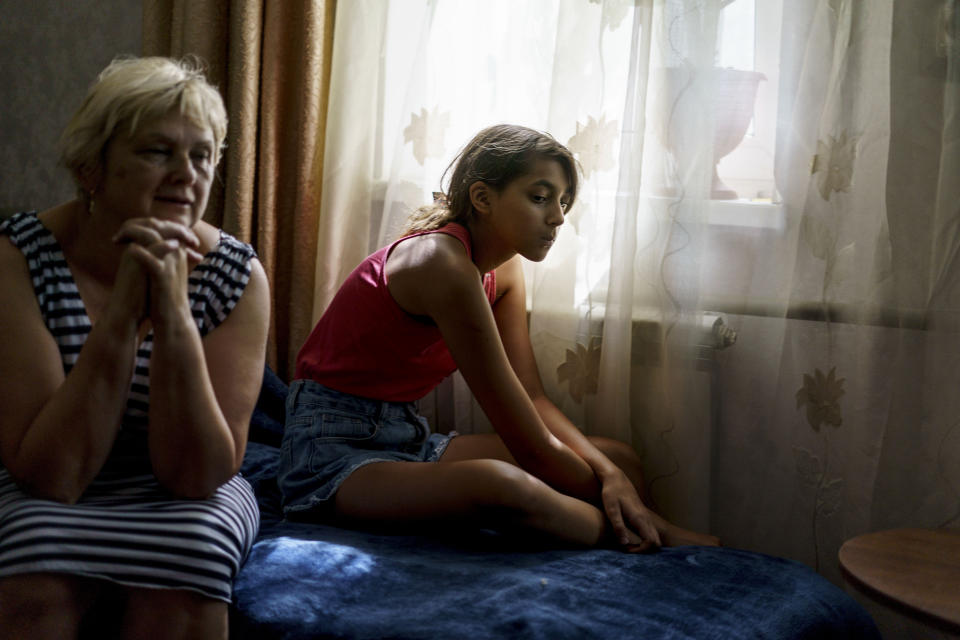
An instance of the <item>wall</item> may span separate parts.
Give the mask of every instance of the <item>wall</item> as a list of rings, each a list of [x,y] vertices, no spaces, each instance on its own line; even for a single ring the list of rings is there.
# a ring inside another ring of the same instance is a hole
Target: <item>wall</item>
[[[0,156],[0,216],[24,209],[41,210],[73,197],[74,187],[68,173],[57,166],[57,141],[64,126],[98,72],[117,54],[139,54],[141,50],[141,4],[139,0],[4,0],[0,5],[0,81],[3,98],[0,108],[0,127],[3,137]]]

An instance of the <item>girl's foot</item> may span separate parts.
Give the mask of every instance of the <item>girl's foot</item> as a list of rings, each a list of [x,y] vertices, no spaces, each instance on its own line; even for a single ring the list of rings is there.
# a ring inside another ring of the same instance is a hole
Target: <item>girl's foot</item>
[[[718,537],[712,535],[692,531],[682,528],[671,523],[654,513],[654,522],[661,537],[662,546],[679,546],[688,545],[711,546],[722,546]]]

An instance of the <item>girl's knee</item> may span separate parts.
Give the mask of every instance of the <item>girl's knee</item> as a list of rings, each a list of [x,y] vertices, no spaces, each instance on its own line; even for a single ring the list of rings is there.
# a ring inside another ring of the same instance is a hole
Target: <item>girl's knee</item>
[[[600,436],[590,436],[589,439],[597,448],[615,463],[639,464],[640,460],[638,455],[632,445],[619,440]]]
[[[500,510],[504,510],[524,514],[539,510],[544,500],[546,492],[552,491],[548,485],[519,467],[504,461],[492,459],[472,460],[478,470],[477,478],[473,485],[474,501],[479,507]]]
[[[514,465],[495,460],[476,461],[485,463],[485,477],[477,476],[477,486],[484,488],[484,500],[476,511],[479,521],[503,532],[520,534],[525,536],[535,531],[545,534],[549,539],[572,542],[579,546],[596,544],[603,536],[606,526],[605,516],[596,507],[575,498],[560,493],[541,480]]]

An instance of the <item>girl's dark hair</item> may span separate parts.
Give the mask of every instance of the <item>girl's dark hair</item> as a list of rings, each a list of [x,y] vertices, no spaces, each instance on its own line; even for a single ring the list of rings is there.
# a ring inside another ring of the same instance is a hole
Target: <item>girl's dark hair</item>
[[[445,201],[417,209],[408,219],[401,233],[401,237],[419,232],[437,229],[452,221],[465,225],[472,219],[473,211],[469,193],[470,186],[477,181],[482,181],[499,192],[515,179],[527,173],[535,161],[545,158],[558,161],[564,171],[569,187],[569,210],[575,199],[578,187],[578,165],[571,152],[547,133],[516,125],[500,124],[483,129],[463,148],[444,172],[441,184],[450,176],[444,197]]]

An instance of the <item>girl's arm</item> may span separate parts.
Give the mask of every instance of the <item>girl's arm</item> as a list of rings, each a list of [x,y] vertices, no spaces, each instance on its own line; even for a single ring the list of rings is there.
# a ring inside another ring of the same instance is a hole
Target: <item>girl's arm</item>
[[[389,290],[402,309],[414,315],[427,316],[435,322],[468,385],[494,427],[520,466],[562,492],[593,501],[600,495],[600,485],[592,467],[548,428],[511,365],[490,306],[482,287],[478,270],[468,258],[459,240],[443,234],[432,234],[403,242],[394,249],[387,266]]]
[[[92,329],[69,375],[65,375],[58,345],[44,323],[23,255],[5,238],[0,240],[0,328],[0,462],[26,492],[35,496],[68,503],[76,502],[102,467],[112,447],[121,424],[134,361],[139,320],[143,312],[145,278],[137,263],[125,255],[121,263],[110,299]]]
[[[150,388],[149,447],[154,472],[160,482],[175,494],[187,497],[206,497],[240,469],[246,445],[249,422],[261,384],[269,317],[268,284],[263,268],[255,258],[252,262],[250,278],[239,301],[224,322],[202,339],[192,316],[186,292],[189,263],[183,251],[167,254],[151,275],[151,317],[154,333]]]
[[[493,311],[501,338],[511,366],[547,429],[589,465],[600,484],[599,490],[588,496],[581,496],[594,502],[601,503],[615,531],[623,544],[628,544],[627,526],[643,535],[644,539],[660,542],[648,511],[638,496],[635,488],[623,472],[604,455],[545,395],[529,336],[527,321],[525,286],[519,257],[515,257],[497,269],[498,290],[502,293]]]

